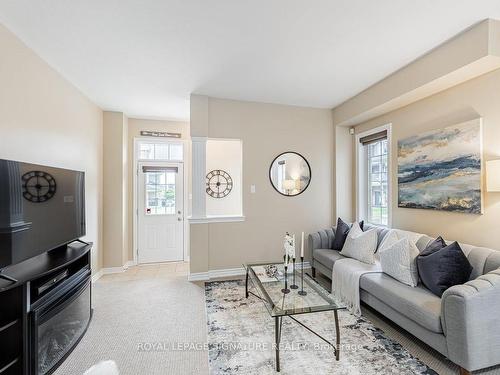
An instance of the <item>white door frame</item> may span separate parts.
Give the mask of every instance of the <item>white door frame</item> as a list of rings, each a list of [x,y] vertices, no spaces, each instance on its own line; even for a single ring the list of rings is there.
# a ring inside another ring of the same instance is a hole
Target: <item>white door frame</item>
[[[137,202],[138,196],[138,167],[139,161],[138,154],[140,142],[162,143],[173,144],[182,144],[183,148],[183,161],[175,160],[164,160],[164,161],[180,163],[184,165],[183,172],[183,207],[184,205],[183,214],[183,261],[189,261],[189,223],[187,219],[189,214],[189,210],[188,177],[190,170],[186,167],[190,165],[190,152],[189,143],[187,140],[175,139],[167,139],[156,137],[134,137],[133,162],[133,168],[132,172],[133,176],[133,252],[133,264],[138,264],[138,206]]]

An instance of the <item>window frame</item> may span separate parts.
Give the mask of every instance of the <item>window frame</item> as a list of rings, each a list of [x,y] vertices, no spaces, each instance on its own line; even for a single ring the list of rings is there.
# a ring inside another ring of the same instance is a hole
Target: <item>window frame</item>
[[[132,173],[133,193],[133,253],[133,263],[137,265],[138,255],[137,251],[138,247],[138,196],[138,167],[140,162],[169,162],[184,165],[183,178],[183,202],[184,212],[186,216],[189,214],[190,206],[189,182],[188,177],[190,172],[191,158],[191,142],[183,138],[172,138],[137,136],[133,138],[133,146],[132,153],[133,163],[132,170],[128,173]],[[182,160],[166,160],[140,159],[140,143],[164,143],[182,145]],[[184,260],[189,262],[190,256],[189,248],[190,238],[190,225],[189,220],[184,220]]]
[[[392,138],[391,136],[392,124],[389,123],[363,132],[356,133],[355,142],[355,153],[356,187],[356,217],[357,221],[365,220],[369,224],[378,226],[392,228],[392,210],[393,184],[392,155]],[[371,206],[369,191],[370,173],[369,166],[367,146],[363,146],[360,142],[361,138],[378,133],[383,131],[387,131],[387,225],[370,222],[369,210]]]

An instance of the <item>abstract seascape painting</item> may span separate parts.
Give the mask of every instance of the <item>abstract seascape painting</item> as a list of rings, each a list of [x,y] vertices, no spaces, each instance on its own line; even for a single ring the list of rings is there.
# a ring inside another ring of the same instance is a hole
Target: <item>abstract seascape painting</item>
[[[481,127],[481,119],[476,119],[468,122],[407,138],[398,142],[398,206],[406,208],[430,209],[477,214],[482,214],[482,187],[481,158],[482,150]]]

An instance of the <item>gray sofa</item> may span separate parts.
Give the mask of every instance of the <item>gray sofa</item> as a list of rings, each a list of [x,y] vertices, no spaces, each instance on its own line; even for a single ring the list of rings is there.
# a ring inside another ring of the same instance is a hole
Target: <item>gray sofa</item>
[[[474,268],[470,279],[467,283],[449,288],[440,299],[421,284],[413,288],[402,283],[383,273],[375,273],[363,275],[360,280],[360,293],[361,301],[373,308],[442,354],[461,367],[464,373],[500,364],[500,251],[460,244],[469,261]],[[343,257],[339,252],[331,249],[336,228],[330,228],[309,235],[309,247],[312,251],[312,268],[314,276],[318,271],[330,279],[334,262]],[[416,244],[421,252],[433,238],[424,235]],[[378,228],[379,244],[387,233],[387,229]]]

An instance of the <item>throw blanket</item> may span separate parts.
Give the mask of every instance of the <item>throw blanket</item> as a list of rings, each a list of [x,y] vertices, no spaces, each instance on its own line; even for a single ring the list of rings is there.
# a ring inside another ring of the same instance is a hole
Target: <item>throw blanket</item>
[[[352,258],[338,259],[334,264],[332,271],[332,293],[335,299],[346,306],[350,312],[356,316],[361,316],[360,301],[360,295],[359,282],[362,275],[369,273],[379,273],[383,272],[379,261],[378,260],[373,264],[367,264]],[[417,243],[423,234],[396,229],[392,229],[386,235],[379,248],[383,248],[385,244],[385,239],[389,238],[392,231],[400,239],[407,237],[412,243]]]
[[[332,293],[335,299],[346,306],[350,312],[356,316],[361,316],[360,301],[360,297],[359,280],[362,275],[368,273],[378,273],[382,272],[380,264],[378,261],[374,264],[367,264],[352,258],[338,259],[334,264],[332,272]]]

